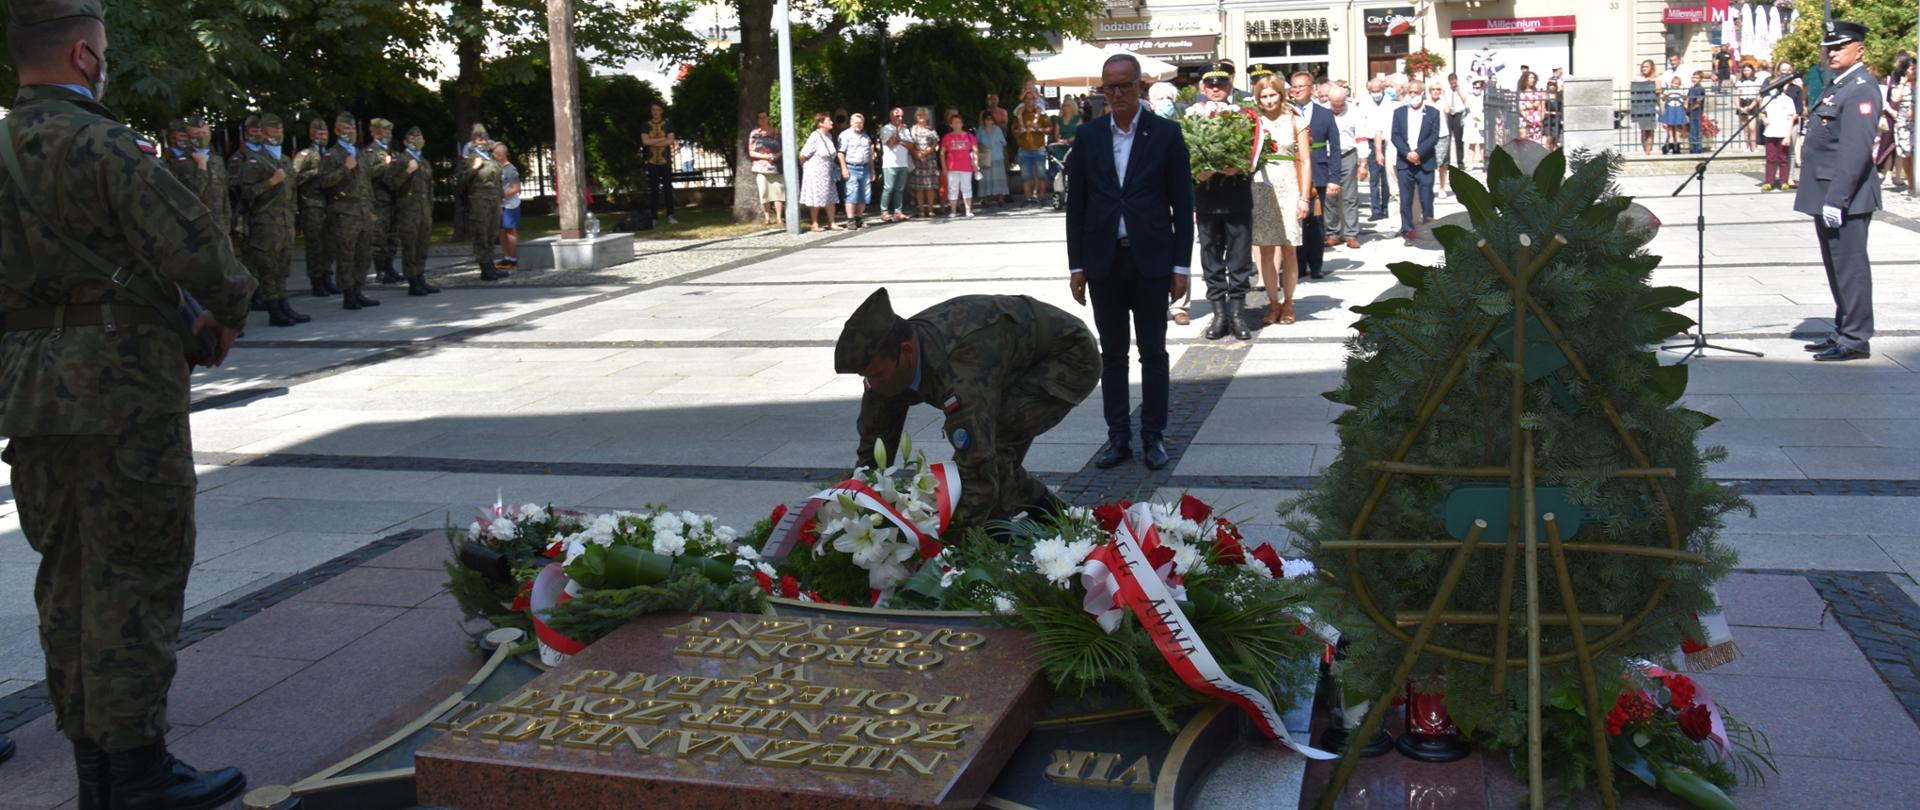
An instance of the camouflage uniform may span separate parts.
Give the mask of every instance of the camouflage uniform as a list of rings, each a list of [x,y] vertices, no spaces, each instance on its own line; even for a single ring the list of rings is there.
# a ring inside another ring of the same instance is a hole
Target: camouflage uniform
[[[228,233],[234,223],[230,204],[228,174],[222,161],[209,150],[206,154],[206,165],[204,169],[197,166],[194,157],[199,148],[191,145],[184,151],[177,152],[169,141],[161,153],[171,173],[200,199],[214,215],[214,222],[219,225],[223,233]],[[169,128],[170,137],[177,126],[181,132],[192,122],[176,118]]]
[[[260,299],[276,302],[287,297],[286,286],[291,270],[295,217],[294,173],[286,156],[275,157],[266,146],[247,144],[232,155],[229,168],[238,201],[238,217],[246,232],[240,246],[243,260],[259,281]],[[271,183],[275,171],[286,171],[281,183]]]
[[[476,150],[462,158],[457,176],[457,185],[466,198],[472,233],[473,258],[480,268],[483,277],[492,278],[497,272],[494,267],[494,249],[499,237],[502,195],[500,166],[487,150]],[[472,137],[486,139],[486,130],[479,125],[475,125]],[[475,158],[479,159],[477,168]]]
[[[325,235],[326,217],[330,194],[319,182],[321,167],[331,151],[326,145],[313,144],[299,152],[291,159],[295,193],[298,199],[300,229],[305,238],[304,247],[307,274],[310,279],[321,279],[330,269],[331,257]]]
[[[955,519],[975,525],[1053,500],[1050,492],[1024,469],[1024,458],[1035,438],[1058,423],[1094,389],[1102,367],[1094,335],[1080,319],[1063,310],[1024,296],[968,295],[934,305],[905,322],[918,347],[917,385],[891,397],[869,390],[863,395],[858,422],[858,464],[872,465],[874,440],[899,441],[910,405],[928,402],[946,413],[944,432],[952,446],[963,484]],[[836,348],[836,372],[859,373],[877,356],[889,350],[887,335],[897,321],[883,289],[876,292],[848,322]]]
[[[23,532],[42,557],[35,588],[50,699],[62,732],[113,753],[155,744],[166,732],[165,701],[175,669],[175,646],[193,551],[195,478],[189,427],[189,382],[178,316],[140,302],[51,235],[54,231],[87,246],[105,259],[153,276],[161,289],[177,283],[230,327],[243,326],[255,284],[234,254],[224,224],[162,165],[145,158],[137,138],[106,107],[65,86],[31,85],[20,88],[9,121],[27,189],[0,172],[0,305],[9,329],[0,338],[0,432],[11,440],[5,452]],[[50,316],[62,320],[64,328],[34,328]]]
[[[382,179],[393,198],[393,233],[399,249],[404,275],[409,279],[423,279],[432,219],[432,201],[433,178],[431,163],[423,156],[416,157],[403,150],[395,154],[392,165]],[[418,168],[410,174],[405,170],[410,161],[417,161]]]
[[[371,258],[382,271],[382,281],[386,281],[385,275],[391,272],[395,252],[392,237],[394,210],[394,193],[382,180],[388,173],[393,161],[393,147],[379,140],[372,140],[362,150],[360,160],[372,181],[370,191],[370,209],[372,213],[368,237]],[[384,119],[375,118],[370,123],[370,129],[391,131],[392,123]]]
[[[370,165],[366,149],[337,141],[335,146],[321,163],[318,184],[331,192],[326,215],[326,239],[334,264],[335,283],[344,291],[350,291],[364,284],[371,261],[372,197]],[[354,157],[355,166],[348,168],[347,160]],[[353,120],[344,116],[335,123]]]

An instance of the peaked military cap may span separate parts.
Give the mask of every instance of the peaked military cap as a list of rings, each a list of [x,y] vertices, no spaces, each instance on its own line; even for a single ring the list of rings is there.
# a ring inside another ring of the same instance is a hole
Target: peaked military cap
[[[415,125],[409,127],[405,134],[405,137],[410,138],[416,136],[423,136],[423,133],[419,126]]]
[[[1252,63],[1250,67],[1248,75],[1249,79],[1257,79],[1264,76],[1274,75],[1276,72],[1264,63]]]
[[[370,128],[375,129],[380,129],[391,130],[393,126],[392,122],[386,119],[376,117],[370,121]]]
[[[863,372],[867,365],[884,349],[889,336],[903,320],[892,311],[888,291],[883,287],[874,291],[854,312],[847,320],[835,346],[835,372],[843,374],[855,374]]]
[[[1864,24],[1843,20],[1829,20],[1825,26],[1824,37],[1821,47],[1833,47],[1856,41],[1864,42],[1867,36],[1868,28]]]
[[[12,25],[27,26],[75,17],[88,17],[105,20],[102,0],[14,0],[10,3]]]
[[[1230,83],[1234,74],[1233,68],[1230,64],[1216,61],[1202,77],[1202,83]]]
[[[489,136],[486,129],[481,123],[476,123],[471,127],[470,138],[485,138]]]

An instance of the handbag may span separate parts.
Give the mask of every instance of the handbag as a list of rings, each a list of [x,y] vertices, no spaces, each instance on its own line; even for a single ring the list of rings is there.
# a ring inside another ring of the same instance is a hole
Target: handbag
[[[214,359],[218,357],[220,336],[216,330],[202,330],[196,334],[191,326],[205,310],[185,289],[148,271],[124,265],[115,265],[97,254],[81,242],[58,230],[50,231],[68,251],[82,259],[85,264],[105,276],[129,297],[158,311],[164,322],[174,322],[180,330],[186,359],[190,366],[212,367]],[[22,190],[17,203],[31,217],[32,208],[11,136],[11,117],[0,120],[0,159],[15,186]]]

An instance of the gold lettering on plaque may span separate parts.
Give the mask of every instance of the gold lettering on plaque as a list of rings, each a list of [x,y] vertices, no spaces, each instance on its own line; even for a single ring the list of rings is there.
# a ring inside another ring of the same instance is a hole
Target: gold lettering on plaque
[[[1076,751],[1056,748],[1052,753],[1053,761],[1042,773],[1047,780],[1063,784],[1078,786],[1083,785],[1082,773],[1093,757],[1093,752]]]
[[[1124,771],[1109,781],[1109,787],[1116,789],[1127,788],[1137,793],[1150,794],[1154,792],[1153,769],[1146,755],[1142,755]]]

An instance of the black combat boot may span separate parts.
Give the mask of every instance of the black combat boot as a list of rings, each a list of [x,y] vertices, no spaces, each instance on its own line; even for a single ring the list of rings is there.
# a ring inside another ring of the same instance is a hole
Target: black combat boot
[[[422,297],[430,294],[430,291],[425,288],[423,279],[419,277],[411,277],[407,279],[408,285],[408,296]]]
[[[1243,341],[1252,339],[1251,331],[1245,322],[1244,313],[1244,300],[1231,298],[1228,302],[1227,311],[1230,322],[1231,331],[1235,338]]]
[[[358,284],[351,290],[351,294],[361,306],[365,307],[378,306],[380,302],[367,296],[364,291],[364,284]]]
[[[246,788],[246,778],[237,768],[225,768],[209,773],[203,773],[173,757],[161,741],[141,748],[107,754],[107,768],[110,778],[107,807],[111,810],[207,810],[227,804],[240,796]]]
[[[328,291],[329,295],[337,295],[341,294],[345,291],[336,283],[331,275],[321,277],[322,281]]]
[[[109,755],[90,740],[73,740],[78,785],[77,810],[105,810],[109,804]]]
[[[269,318],[268,322],[270,326],[279,327],[288,327],[296,325],[296,321],[288,315],[281,307],[281,302],[275,301],[267,310]]]
[[[310,277],[311,289],[313,297],[327,297],[338,294],[338,291],[329,289],[332,288],[324,276]]]
[[[506,277],[505,273],[497,271],[493,263],[489,261],[483,261],[478,263],[480,270],[480,279],[484,281],[495,281]]]
[[[311,317],[295,310],[291,307],[288,299],[283,297],[278,300],[278,306],[282,313],[291,319],[296,323],[306,323],[312,321]]]
[[[428,293],[432,294],[441,292],[441,288],[431,284],[423,274],[418,278],[420,286]]]
[[[1223,311],[1223,307],[1216,309],[1203,336],[1208,340],[1219,340],[1229,332],[1229,322],[1233,316]]]
[[[388,284],[401,282],[405,279],[394,269],[392,258],[375,258],[374,263],[377,273],[379,283]]]
[[[344,310],[358,310],[364,308],[352,289],[342,292],[341,297]]]

